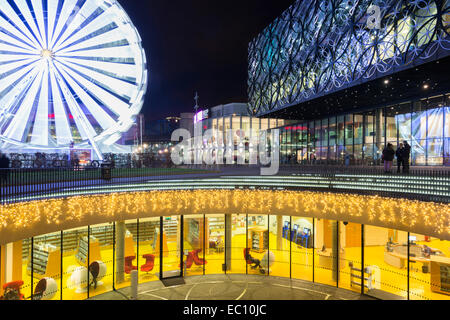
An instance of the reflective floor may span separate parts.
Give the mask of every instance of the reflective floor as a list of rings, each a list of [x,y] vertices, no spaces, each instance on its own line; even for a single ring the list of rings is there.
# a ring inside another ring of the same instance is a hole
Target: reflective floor
[[[306,281],[298,280],[293,280],[277,277],[269,277],[253,275],[239,275],[218,275],[196,276],[185,278],[185,284],[171,287],[165,287],[163,283],[159,281],[146,283],[139,286],[138,296],[138,300],[360,300],[373,299],[347,290],[325,285],[311,283]],[[131,295],[131,288],[124,288],[116,292],[110,292],[93,297],[91,300],[123,300],[130,299]]]
[[[218,284],[208,283],[206,289],[201,285],[197,285],[192,289],[188,298],[196,299],[196,291],[201,295],[208,291],[212,299],[216,293],[220,295],[222,291],[230,295],[229,299],[235,299],[240,296],[246,287],[247,291],[242,295],[248,299],[252,296],[263,299],[268,290],[260,290],[266,281],[270,284],[273,278],[278,280],[281,275],[286,278],[275,282],[289,285],[289,241],[283,238],[283,251],[273,250],[276,257],[276,263],[270,269],[271,277],[261,276],[259,270],[254,270],[247,266],[249,279],[241,277],[246,273],[246,265],[242,252],[245,245],[245,235],[235,235],[233,239],[232,258],[233,256],[232,268],[227,275],[221,275],[224,258],[224,253],[208,252],[205,257],[207,261],[205,276],[201,281],[206,281],[217,277],[225,282]],[[328,266],[320,265],[320,257],[316,251],[314,255],[315,259],[314,277],[315,283],[311,283],[313,274],[313,249],[307,249],[294,245],[292,249],[292,281],[303,280],[301,288],[311,288],[323,285],[329,285],[334,290],[336,282],[332,280],[334,271]],[[393,295],[391,296],[380,296],[381,299],[406,298],[407,292],[407,270],[394,267],[385,263],[384,258],[385,247],[380,246],[373,246],[365,248],[365,266],[377,265],[381,272],[381,278],[375,282],[379,285],[378,291]],[[411,299],[448,299],[449,296],[431,292],[430,287],[430,274],[420,272],[420,266],[411,266]],[[361,261],[360,248],[346,248],[346,256],[341,260],[342,266],[339,284],[340,288],[354,291],[355,297],[359,296],[360,286],[351,286],[350,271],[348,264],[351,260],[359,268]],[[113,253],[112,248],[103,248],[101,252],[102,259],[107,265],[107,273],[96,289],[91,288],[89,297],[99,296],[103,297],[105,293],[112,291]],[[63,258],[64,271],[63,282],[63,300],[82,300],[88,298],[87,293],[78,293],[73,289],[67,287],[67,280],[70,276],[70,270],[78,265],[73,255],[69,255]],[[155,268],[149,273],[139,272],[139,285],[141,291],[158,289],[162,284],[159,280],[159,258],[155,258]],[[303,289],[291,289],[287,292],[273,297],[286,297],[282,299],[309,299],[307,293],[319,294]],[[203,268],[195,265],[190,269],[186,270],[186,282],[195,281],[198,277],[203,275]],[[180,258],[175,254],[171,254],[163,260],[167,270],[178,269]],[[130,282],[130,275],[125,275],[124,282],[115,284],[117,289],[129,290]],[[428,245],[441,249],[448,254],[446,243],[435,239]],[[142,245],[141,253],[153,252],[150,245]],[[175,243],[169,243],[169,252],[177,252],[177,247]],[[30,281],[29,275],[25,280],[24,291],[29,291]],[[173,292],[175,299],[181,298],[181,295],[186,294],[183,290],[179,293]],[[264,253],[251,253],[256,258],[261,259]],[[59,282],[58,280],[58,291],[53,299],[60,299]],[[276,243],[275,235],[270,234],[271,243]],[[222,279],[232,279],[235,274],[238,278],[237,282]],[[23,274],[26,274],[26,264],[23,264]],[[151,289],[142,289],[151,284]],[[185,248],[192,249],[186,242]],[[379,296],[370,291],[370,295]],[[328,298],[333,298],[332,291]],[[139,264],[145,263],[142,258]],[[35,285],[39,279],[34,279]],[[118,293],[112,293],[114,297]]]

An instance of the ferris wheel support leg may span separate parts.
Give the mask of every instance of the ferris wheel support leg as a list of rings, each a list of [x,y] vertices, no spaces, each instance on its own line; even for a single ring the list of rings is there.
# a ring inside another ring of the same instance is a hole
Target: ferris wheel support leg
[[[102,153],[100,151],[98,146],[93,139],[89,139],[91,145],[94,150],[94,151],[98,158],[98,160],[103,161],[104,159]]]

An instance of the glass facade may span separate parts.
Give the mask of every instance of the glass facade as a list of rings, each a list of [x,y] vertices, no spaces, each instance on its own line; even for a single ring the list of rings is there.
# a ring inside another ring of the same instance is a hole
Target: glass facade
[[[136,239],[138,239],[137,250],[139,253],[139,261],[140,261],[138,270],[139,274],[139,283],[144,283],[158,280],[157,274],[159,276],[160,266],[159,241],[160,232],[159,234],[160,222],[160,217],[153,218],[139,219],[136,224]]]
[[[194,275],[203,275],[205,270],[205,264],[201,262],[205,260],[205,244],[206,236],[205,232],[204,215],[191,215],[189,216],[184,216],[183,252],[184,256],[184,261],[183,268],[185,276]]]
[[[125,221],[79,228],[32,238],[1,246],[0,278],[2,286],[19,282],[22,298],[41,300],[83,300],[115,289],[130,286],[130,273],[136,269],[139,274],[139,284],[168,277],[210,274],[249,274],[299,279],[346,289],[383,299],[450,300],[450,241],[404,231],[342,221],[293,216],[226,214],[204,215],[192,215],[160,217]],[[2,289],[0,297],[8,293]]]
[[[205,218],[206,232],[206,255],[205,274],[214,274],[221,273],[223,269],[223,265],[225,262],[226,251],[225,253],[226,246],[225,241],[225,215],[221,214],[215,215],[210,215]]]
[[[250,164],[250,158],[251,150],[256,153],[256,146],[253,141],[257,143],[260,136],[260,132],[269,130],[289,123],[294,121],[279,119],[269,119],[238,115],[236,115],[203,120],[195,124],[196,128],[194,131],[198,130],[203,136],[207,130],[212,130],[212,137],[195,142],[193,138],[190,143],[191,147],[190,152],[192,160],[197,153],[201,159],[206,160],[206,152],[212,152],[214,163],[218,163],[222,159],[223,164],[228,164],[226,160],[226,147],[231,148],[233,151],[231,155],[232,159],[232,164]],[[228,138],[231,131],[231,140]],[[289,135],[289,144],[291,138]]]
[[[405,140],[412,146],[410,164],[414,166],[437,166],[450,165],[450,115],[449,111],[450,95],[447,94],[416,101],[389,106],[364,112],[331,117],[315,121],[305,121],[294,125],[280,126],[280,163],[285,164],[315,164],[376,165],[381,164],[381,157],[383,149],[388,143],[392,143],[395,148]]]
[[[313,101],[317,98],[364,83],[394,74],[399,70],[414,68],[431,60],[437,60],[449,56],[449,47],[444,45],[448,39],[448,1],[425,0],[415,1],[389,1],[388,5],[382,1],[312,0],[310,1],[296,1],[249,43],[248,76],[248,93],[250,110],[256,115],[264,115],[291,106]],[[353,139],[345,131],[352,131],[356,128],[351,119],[338,119],[338,147],[344,144],[349,148],[351,143],[342,139]],[[382,7],[374,25],[367,17],[372,5]],[[319,108],[327,108],[325,101]]]
[[[163,277],[167,278],[181,276],[181,258],[182,254],[181,241],[181,220],[179,216],[169,216],[167,217],[163,217],[162,230],[163,241],[162,242],[162,254],[161,256],[163,268],[162,273]]]

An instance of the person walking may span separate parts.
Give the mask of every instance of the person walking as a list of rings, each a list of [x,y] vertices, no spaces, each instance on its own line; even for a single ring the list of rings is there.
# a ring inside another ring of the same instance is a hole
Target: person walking
[[[10,165],[10,161],[6,154],[2,153],[0,157],[0,179],[2,182],[6,182],[8,175]]]
[[[397,162],[397,166],[398,168],[397,173],[399,173],[401,172],[401,168],[403,164],[402,153],[403,153],[404,145],[403,143],[400,143],[398,147],[396,152]]]
[[[7,184],[9,172],[10,163],[10,159],[5,155],[7,154],[2,153],[0,157],[0,202],[4,203],[3,202],[4,194],[4,186]]]
[[[409,173],[410,159],[411,151],[411,147],[406,140],[405,142],[404,140],[403,145],[404,147],[402,151],[402,157],[403,173]]]
[[[392,144],[390,143],[388,143],[387,147],[383,150],[382,157],[382,158],[384,162],[384,167],[385,173],[390,173],[391,171],[393,161],[396,153]]]

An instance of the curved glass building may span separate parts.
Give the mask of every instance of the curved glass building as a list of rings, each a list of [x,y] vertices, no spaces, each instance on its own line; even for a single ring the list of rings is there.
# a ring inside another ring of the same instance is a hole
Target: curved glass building
[[[375,165],[379,163],[382,151],[387,142],[396,145],[406,139],[412,147],[412,165],[448,165],[450,160],[450,120],[448,115],[450,99],[449,77],[448,73],[450,48],[450,5],[448,1],[297,1],[250,43],[249,50],[248,94],[250,111],[259,117],[275,117],[298,120],[296,125],[282,127],[282,158],[285,163],[321,163],[334,164],[343,163],[345,156],[351,157],[352,164]]]
[[[134,278],[147,297],[167,299],[156,291],[165,281],[189,277],[216,281],[220,275],[240,276],[241,290],[234,298],[253,298],[257,295],[246,295],[250,279],[281,279],[289,290],[301,282],[311,285],[317,293],[343,290],[357,299],[366,297],[393,300],[450,300],[450,169],[443,166],[449,163],[450,145],[449,1],[426,0],[406,1],[375,1],[305,0],[296,2],[251,42],[249,50],[249,113],[245,104],[221,106],[197,114],[194,128],[226,133],[236,131],[225,143],[243,151],[251,150],[248,140],[262,131],[280,129],[281,162],[295,166],[281,166],[277,176],[260,176],[260,167],[252,164],[227,167],[208,165],[156,167],[143,162],[130,167],[64,168],[52,170],[0,169],[0,300],[69,300],[102,299],[112,292],[119,292],[128,297]],[[414,166],[440,166],[431,168],[414,168],[402,174],[389,174],[374,166],[380,164],[381,151],[388,142],[397,145],[406,140],[412,147],[411,161]],[[199,141],[200,146],[222,145],[222,141],[204,139]],[[183,298],[194,297],[194,286],[174,289],[187,292]],[[0,0],[0,27],[5,4],[26,2]],[[217,287],[195,287],[210,294]],[[52,52],[43,51],[44,58],[53,62]],[[26,5],[49,2],[29,0]],[[271,138],[270,151],[278,144]],[[320,299],[329,299],[331,294],[321,294]],[[316,167],[302,164],[328,164]],[[260,292],[271,290],[262,285]]]

